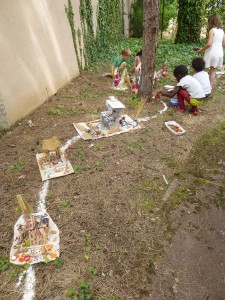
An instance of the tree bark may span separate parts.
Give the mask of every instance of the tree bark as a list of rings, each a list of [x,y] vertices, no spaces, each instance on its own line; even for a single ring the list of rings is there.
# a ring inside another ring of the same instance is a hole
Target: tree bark
[[[152,97],[152,95],[154,76],[156,60],[156,50],[158,37],[159,21],[159,0],[143,0],[143,39],[142,60],[141,81],[139,91],[139,96],[146,97],[149,101]]]

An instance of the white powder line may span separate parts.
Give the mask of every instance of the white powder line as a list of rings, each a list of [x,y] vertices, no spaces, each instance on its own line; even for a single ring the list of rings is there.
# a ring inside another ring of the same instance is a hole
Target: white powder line
[[[163,101],[162,100],[160,101],[164,106],[164,108],[158,112],[160,113],[160,114],[166,111],[168,108],[167,104]]]
[[[35,295],[35,283],[36,281],[35,276],[35,272],[33,266],[31,266],[26,270],[25,270],[20,274],[18,283],[16,285],[17,288],[21,288],[20,289],[23,295],[22,300],[33,300]]]
[[[48,192],[49,186],[50,181],[48,180],[46,181],[45,181],[39,193],[39,197],[38,202],[37,212],[43,213],[47,211],[46,210],[45,200]]]
[[[23,290],[23,296],[22,300],[33,300],[35,296],[35,283],[36,281],[35,276],[35,272],[33,266],[30,266],[26,271],[26,276],[24,284],[22,288]]]
[[[81,137],[82,136],[78,135],[76,136],[75,136],[71,139],[67,141],[65,145],[64,145],[60,148],[63,152],[64,151],[72,144],[79,140]]]
[[[153,118],[156,118],[158,115],[159,114],[161,114],[167,110],[168,108],[167,104],[163,101],[161,100],[160,102],[163,104],[164,108],[157,113],[158,114],[152,116],[150,118],[149,116],[147,117],[138,118],[138,122],[144,122],[148,121]]]
[[[24,270],[21,274],[20,272],[18,283],[17,281],[16,287],[19,288],[20,287],[22,283],[22,279],[23,279],[26,273],[26,270]]]

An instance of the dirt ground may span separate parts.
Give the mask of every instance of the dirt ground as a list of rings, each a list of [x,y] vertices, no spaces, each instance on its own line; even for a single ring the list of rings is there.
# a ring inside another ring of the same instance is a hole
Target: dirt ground
[[[225,300],[225,213],[223,205],[225,183],[224,179],[225,153],[220,153],[220,158],[211,177],[212,185],[203,181],[199,184],[193,184],[203,176],[188,173],[187,169],[192,166],[192,152],[200,138],[225,120],[225,80],[222,76],[218,81],[218,87],[212,98],[202,105],[200,116],[176,113],[170,106],[162,115],[157,112],[164,108],[161,102],[154,100],[145,104],[141,117],[158,115],[146,122],[142,122],[143,128],[132,132],[93,141],[79,140],[66,152],[75,170],[75,174],[51,180],[46,202],[47,211],[60,229],[61,262],[63,266],[57,266],[53,262],[34,265],[36,279],[35,292],[35,299],[58,300],[69,299],[68,290],[74,287],[74,294],[79,295],[79,281],[89,285],[89,293],[93,296],[79,299],[126,300],[130,299],[155,300],[171,299],[188,300]],[[71,123],[97,119],[105,107],[105,100],[111,95],[116,96],[126,107],[125,112],[133,118],[136,111],[129,102],[128,92],[114,91],[111,87],[111,79],[84,72],[80,77],[69,84],[27,118],[12,129],[1,136],[0,157],[1,204],[0,219],[1,240],[0,245],[0,256],[8,258],[13,238],[13,227],[20,214],[15,196],[20,193],[35,209],[42,183],[35,156],[36,152],[41,152],[41,140],[57,135],[62,144],[78,134]],[[14,300],[22,298],[23,292],[15,287],[21,270],[11,265],[8,270],[0,273],[0,285],[1,299]],[[174,136],[164,127],[164,121],[175,120],[187,131],[183,136]],[[205,173],[211,167],[211,157],[204,162]],[[219,197],[221,201],[219,206],[210,201]],[[32,120],[34,127],[28,127],[27,120]],[[201,157],[201,152],[196,151],[195,155]],[[165,174],[168,184],[163,180]],[[168,105],[170,99],[164,99]]]

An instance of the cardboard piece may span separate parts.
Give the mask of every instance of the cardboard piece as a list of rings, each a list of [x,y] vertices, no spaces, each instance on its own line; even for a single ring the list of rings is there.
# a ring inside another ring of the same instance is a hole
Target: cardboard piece
[[[92,122],[92,128],[91,128],[86,124],[89,124],[84,122],[78,123],[73,123],[73,125],[77,131],[80,136],[85,140],[93,140],[97,139],[116,135],[142,128],[142,126],[138,124],[138,122],[134,120],[127,115],[122,115],[119,120],[119,124],[118,127],[102,130],[101,127],[101,122],[98,120]],[[80,126],[81,124],[84,129],[85,130],[80,130],[79,124]]]
[[[79,123],[75,123],[73,124],[75,128],[81,137],[85,140],[89,140],[116,135],[130,131],[130,130],[139,129],[141,128],[137,121],[132,120],[128,115],[120,115],[125,107],[118,99],[111,95],[106,101],[106,111],[101,112],[101,119],[90,122],[84,123],[85,122]]]
[[[50,216],[46,212],[38,213],[34,212],[27,214],[28,210],[24,208],[23,204],[22,204],[21,208],[23,207],[22,211],[23,215],[18,219],[14,227],[14,235],[13,242],[10,253],[10,262],[14,264],[21,265],[27,263],[32,264],[46,261],[50,261],[56,259],[59,255],[59,231],[56,225],[52,220]],[[19,204],[23,203],[28,203],[18,194],[17,197]],[[29,209],[31,207],[28,205]]]
[[[41,175],[42,179],[42,181],[53,178],[64,176],[69,174],[74,173],[74,172],[73,168],[66,155],[64,151],[60,149],[60,144],[57,138],[58,137],[54,137],[49,139],[43,140],[42,149],[44,153],[37,153],[36,156],[37,161]]]

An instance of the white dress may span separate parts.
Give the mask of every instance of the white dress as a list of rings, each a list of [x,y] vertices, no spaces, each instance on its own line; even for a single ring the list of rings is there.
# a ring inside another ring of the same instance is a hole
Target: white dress
[[[212,44],[205,52],[204,59],[206,64],[205,65],[206,68],[213,67],[215,68],[224,66],[223,65],[223,48],[222,44],[224,35],[224,33],[223,29],[213,28],[213,32],[214,32]]]

